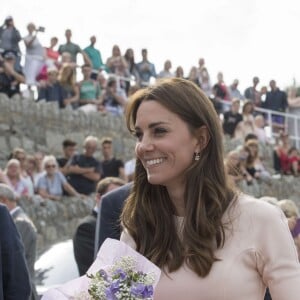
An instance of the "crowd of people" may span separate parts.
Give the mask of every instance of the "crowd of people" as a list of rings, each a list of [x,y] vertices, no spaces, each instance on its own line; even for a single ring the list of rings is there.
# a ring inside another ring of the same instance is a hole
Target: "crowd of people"
[[[123,56],[118,45],[113,46],[111,57],[104,64],[100,51],[95,48],[96,36],[91,37],[89,46],[83,49],[72,41],[72,32],[68,28],[65,33],[66,43],[56,48],[59,39],[52,37],[48,48],[40,44],[37,33],[44,31],[32,23],[28,24],[28,35],[22,38],[11,17],[7,17],[0,31],[1,48],[0,91],[10,97],[20,92],[20,84],[38,87],[38,100],[56,101],[61,109],[68,106],[88,112],[99,111],[122,116],[126,107],[126,119],[129,130],[134,132],[137,138],[136,158],[125,163],[113,155],[113,140],[109,137],[88,136],[83,142],[83,149],[77,152],[77,143],[67,138],[62,145],[62,157],[56,157],[49,153],[27,153],[21,148],[14,149],[8,159],[4,170],[0,170],[0,182],[3,186],[4,196],[0,193],[0,200],[14,212],[19,197],[37,194],[46,199],[59,202],[63,195],[83,197],[96,193],[95,207],[91,215],[77,227],[74,238],[74,251],[80,273],[84,274],[94,258],[94,253],[100,245],[93,238],[96,233],[96,217],[102,197],[104,206],[106,192],[129,182],[132,189],[121,217],[125,229],[121,239],[160,267],[166,269],[158,294],[158,299],[168,299],[163,295],[172,295],[174,300],[183,295],[180,283],[174,290],[168,288],[169,278],[175,271],[180,273],[178,280],[188,277],[193,288],[191,294],[198,293],[200,285],[209,295],[216,290],[205,288],[206,283],[190,275],[190,271],[209,280],[217,275],[214,266],[219,265],[218,256],[226,261],[236,259],[234,251],[230,254],[224,245],[231,246],[241,241],[246,249],[251,241],[238,233],[236,225],[249,233],[244,226],[251,224],[252,216],[263,228],[265,219],[269,218],[275,225],[281,238],[289,245],[289,239],[277,218],[277,213],[267,205],[254,203],[248,196],[239,196],[234,186],[243,180],[250,185],[254,182],[269,182],[275,173],[298,176],[300,171],[300,157],[297,148],[290,141],[285,118],[280,115],[272,114],[272,123],[278,135],[273,151],[273,169],[265,167],[260,151],[260,145],[271,143],[265,131],[266,116],[255,111],[256,106],[284,113],[289,106],[298,108],[298,96],[296,91],[289,95],[277,87],[275,80],[270,81],[270,90],[265,86],[258,90],[259,77],[253,77],[253,84],[243,93],[239,91],[237,78],[231,85],[226,85],[221,72],[217,76],[217,83],[213,84],[204,60],[200,57],[198,66],[193,66],[186,77],[181,66],[173,74],[171,60],[166,60],[163,71],[156,73],[155,64],[149,61],[147,49],[142,49],[142,62],[135,62],[133,49],[128,49]],[[288,276],[281,270],[284,263],[280,259],[280,253],[275,251],[274,258],[268,246],[261,241],[263,234],[274,234],[271,224],[262,232],[251,232],[251,239],[256,243],[258,260],[250,271],[248,263],[240,263],[238,271],[256,277],[258,272],[264,279],[263,284],[269,286],[274,294],[287,295],[294,299],[295,286],[288,290],[281,286],[280,279],[285,281]],[[290,200],[278,201],[273,205],[280,206],[288,219],[291,233],[295,227],[299,213]],[[223,159],[222,142],[226,137],[241,140],[240,145]],[[239,221],[232,223],[235,236],[228,240],[226,228],[221,221],[223,217],[232,217],[228,212],[229,207]],[[245,298],[262,294],[262,281],[257,279],[244,292]],[[84,63],[81,67],[83,80],[77,81],[77,54],[82,55]],[[24,69],[21,64],[19,43],[23,39],[26,49]],[[158,79],[153,89],[140,89],[149,86],[152,77]],[[284,252],[292,263],[293,255],[286,245]],[[255,206],[250,217],[245,212],[251,203]],[[295,271],[295,278],[300,279],[295,263],[288,266]],[[230,295],[235,299],[237,286],[235,282]],[[101,148],[102,160],[96,159],[95,154]],[[300,251],[299,235],[295,235],[295,243]],[[294,208],[293,213],[285,209],[290,203]],[[36,234],[35,226],[31,224],[30,231]],[[164,163],[166,169],[158,171]],[[170,81],[161,81],[162,78],[170,78]],[[263,261],[264,255],[271,260]],[[32,300],[35,292],[32,285]],[[161,232],[154,230],[158,225]],[[169,238],[163,235],[169,231]],[[109,77],[104,76],[104,71],[108,73]],[[188,269],[181,268],[185,263]],[[133,95],[132,101],[126,99]],[[129,191],[120,203],[129,195]]]
[[[287,98],[287,92],[278,89],[275,79],[270,80],[270,91],[265,84],[258,90],[259,78],[255,76],[251,85],[242,93],[239,89],[239,80],[235,79],[231,84],[226,84],[222,72],[218,72],[215,84],[207,69],[204,58],[200,58],[197,65],[192,67],[185,76],[183,67],[179,66],[172,72],[172,62],[167,58],[162,70],[157,73],[157,67],[148,57],[148,49],[141,49],[141,59],[138,63],[133,49],[129,48],[123,53],[118,45],[113,45],[111,56],[104,61],[100,51],[96,46],[97,39],[95,35],[91,36],[88,46],[82,47],[72,41],[72,32],[69,28],[65,32],[66,42],[59,44],[58,37],[51,37],[49,46],[42,45],[39,40],[39,34],[44,31],[44,27],[36,27],[34,23],[29,23],[27,27],[28,33],[24,38],[16,27],[12,16],[8,16],[0,30],[1,65],[0,70],[0,92],[6,93],[10,97],[20,92],[20,84],[26,84],[30,90],[32,86],[38,87],[38,95],[36,100],[56,101],[61,109],[69,105],[75,109],[80,108],[87,112],[94,111],[109,112],[116,115],[122,114],[127,101],[127,97],[141,87],[149,86],[151,80],[174,77],[185,78],[192,81],[197,85],[211,98],[221,102],[216,102],[216,107],[221,114],[229,109],[233,99],[238,99],[242,101],[249,101],[256,107],[261,107],[279,112],[285,112],[288,107],[295,110],[299,106],[298,91],[293,89]],[[279,115],[272,115],[272,121],[278,129],[285,128],[285,118]],[[19,47],[21,42],[25,44],[26,53],[22,54]],[[83,65],[79,66],[77,62],[78,55],[82,55]],[[83,80],[78,80],[78,68],[81,68]],[[24,66],[21,66],[21,58],[24,54],[25,59]]]

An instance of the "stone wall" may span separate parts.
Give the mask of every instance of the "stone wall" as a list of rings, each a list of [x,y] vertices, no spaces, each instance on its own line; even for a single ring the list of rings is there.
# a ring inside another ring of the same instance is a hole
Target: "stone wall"
[[[73,197],[65,197],[58,201],[46,200],[35,194],[31,199],[25,198],[20,199],[19,204],[26,212],[36,226],[38,235],[37,242],[37,251],[38,255],[55,243],[73,237],[75,230],[80,219],[91,213],[92,210],[95,204],[94,197],[79,198]]]
[[[3,166],[8,154],[15,147],[22,147],[29,153],[37,151],[54,154],[55,156],[60,155],[62,150],[61,143],[67,137],[76,141],[79,146],[78,148],[81,152],[81,146],[85,137],[89,135],[97,136],[100,139],[105,136],[109,136],[113,138],[114,142],[114,148],[116,156],[126,161],[133,158],[134,140],[126,128],[125,122],[123,117],[118,117],[95,112],[87,114],[79,110],[72,110],[71,108],[59,109],[56,103],[52,102],[37,102],[27,99],[22,99],[19,97],[7,98],[4,94],[0,94],[0,166]],[[100,152],[96,152],[96,157],[101,157]]]

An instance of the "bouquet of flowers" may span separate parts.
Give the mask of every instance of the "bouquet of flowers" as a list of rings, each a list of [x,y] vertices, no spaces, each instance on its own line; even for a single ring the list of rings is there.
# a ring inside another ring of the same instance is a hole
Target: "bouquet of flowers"
[[[113,239],[107,239],[103,244],[98,253],[97,257],[92,266],[88,270],[86,275],[68,282],[61,286],[47,291],[42,298],[42,300],[55,300],[60,299],[79,300],[115,300],[122,299],[133,300],[144,299],[148,300],[153,299],[154,290],[158,282],[161,273],[160,269],[143,256],[124,243]]]
[[[123,299],[133,300],[138,299],[153,299],[153,285],[155,281],[154,275],[150,273],[148,274],[140,271],[136,271],[137,269],[136,261],[130,256],[121,257],[112,267],[110,267],[107,271],[103,269],[99,270],[95,275],[87,275],[91,280],[88,291],[93,300],[101,300],[110,299],[108,300]]]

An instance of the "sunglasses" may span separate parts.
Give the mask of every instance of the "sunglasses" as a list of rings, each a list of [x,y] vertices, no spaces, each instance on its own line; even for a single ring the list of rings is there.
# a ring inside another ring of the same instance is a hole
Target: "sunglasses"
[[[55,168],[57,166],[55,165],[46,165],[45,168]]]

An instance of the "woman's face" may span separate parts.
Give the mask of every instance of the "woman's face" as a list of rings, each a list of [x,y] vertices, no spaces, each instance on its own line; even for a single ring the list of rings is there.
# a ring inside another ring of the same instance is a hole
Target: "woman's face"
[[[112,50],[113,57],[114,56],[120,56],[121,55],[120,50],[121,49],[117,46],[114,46]]]
[[[152,184],[165,185],[168,189],[184,185],[186,179],[184,173],[192,165],[194,158],[194,153],[199,151],[198,140],[191,133],[186,123],[180,119],[177,115],[173,113],[156,101],[151,100],[142,102],[137,112],[135,128],[138,141],[136,145],[136,155],[141,161],[147,173],[148,181]]]
[[[15,177],[20,175],[20,166],[17,164],[14,163],[10,164],[7,168],[7,176],[10,178]]]
[[[56,171],[56,167],[57,167],[55,162],[53,161],[47,161],[49,162],[45,163],[45,170],[48,176],[49,175],[53,175]]]
[[[253,107],[251,103],[249,103],[245,105],[244,109],[244,113],[248,114],[252,113],[253,109]]]
[[[258,146],[253,144],[249,145],[248,144],[249,151],[250,149],[250,153],[252,156],[256,156],[258,152]]]

